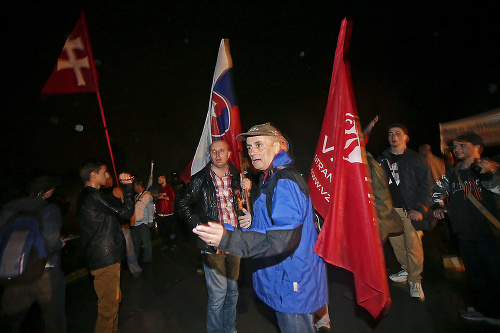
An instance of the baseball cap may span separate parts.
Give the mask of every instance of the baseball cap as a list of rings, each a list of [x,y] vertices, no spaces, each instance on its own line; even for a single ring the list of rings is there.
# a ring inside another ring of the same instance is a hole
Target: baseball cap
[[[469,142],[474,145],[478,145],[483,146],[484,144],[483,139],[477,133],[470,131],[468,132],[466,132],[458,136],[454,139],[454,141],[463,142]]]
[[[35,178],[30,184],[28,189],[31,196],[32,195],[37,195],[42,194],[52,189],[59,185],[60,185],[61,181],[60,178],[52,176],[42,176]]]
[[[270,124],[272,123],[266,123],[252,126],[246,133],[242,133],[237,136],[236,139],[242,141],[246,139],[247,137],[256,136],[280,136],[281,132],[275,127]]]

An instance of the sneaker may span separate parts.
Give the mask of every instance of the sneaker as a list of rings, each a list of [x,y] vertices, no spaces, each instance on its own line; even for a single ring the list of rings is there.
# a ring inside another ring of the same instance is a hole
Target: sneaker
[[[465,319],[467,320],[476,321],[485,321],[487,317],[485,315],[478,311],[473,307],[468,307],[464,310],[460,310],[460,316]]]
[[[419,298],[422,302],[425,298],[421,283],[419,282],[411,282],[410,280],[409,284],[410,292],[411,297],[415,298]]]
[[[472,321],[483,321],[495,326],[500,326],[500,319],[493,318],[487,317],[483,314],[472,307],[466,307],[468,308],[464,310],[460,310],[460,316],[464,319]]]
[[[401,270],[401,271],[395,274],[390,275],[389,277],[392,281],[397,282],[406,282],[407,280],[408,272],[405,270]]]

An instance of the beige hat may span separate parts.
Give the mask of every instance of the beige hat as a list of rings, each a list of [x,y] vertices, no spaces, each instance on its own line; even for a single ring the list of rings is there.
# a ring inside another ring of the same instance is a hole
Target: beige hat
[[[247,137],[256,136],[279,136],[282,134],[281,133],[278,129],[273,126],[272,126],[270,122],[262,124],[256,125],[252,127],[247,131],[249,132],[239,134],[236,138],[238,140],[242,141],[246,140]]]

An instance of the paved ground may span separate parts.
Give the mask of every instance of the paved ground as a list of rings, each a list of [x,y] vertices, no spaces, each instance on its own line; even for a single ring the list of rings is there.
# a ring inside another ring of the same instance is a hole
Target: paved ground
[[[330,314],[332,322],[332,332],[493,332],[500,330],[487,324],[471,324],[459,318],[458,313],[467,303],[467,296],[464,273],[447,270],[443,267],[442,256],[453,252],[442,242],[439,228],[424,237],[425,263],[423,286],[426,297],[424,303],[410,298],[407,285],[390,283],[392,306],[388,315],[379,321],[373,320],[365,310],[357,305],[345,295],[353,290],[351,273],[332,266],[328,266],[329,282]],[[197,273],[198,255],[189,242],[183,242],[175,251],[167,252],[161,251],[158,245],[154,248],[153,262],[145,268],[142,276],[134,278],[125,268],[122,273],[122,290],[123,298],[120,309],[119,324],[122,333],[175,332],[204,332],[207,298],[204,276]],[[92,332],[97,313],[96,297],[87,274],[82,270],[67,276],[69,281],[67,288],[67,312],[69,332]],[[273,312],[257,300],[252,293],[242,292],[240,296],[241,305],[249,305],[245,312],[239,312],[237,319],[239,332],[278,332]],[[42,332],[38,309],[34,306],[25,325],[25,332]],[[399,268],[390,247],[386,245],[385,250],[388,273],[398,272]],[[72,262],[78,264],[77,259],[70,260],[66,259],[65,263]],[[5,321],[0,327],[0,331],[5,331]]]

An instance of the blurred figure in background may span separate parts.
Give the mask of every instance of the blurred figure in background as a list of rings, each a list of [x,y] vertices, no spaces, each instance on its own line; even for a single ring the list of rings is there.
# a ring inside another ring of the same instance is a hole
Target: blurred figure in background
[[[158,194],[155,198],[157,221],[159,232],[163,242],[162,250],[174,249],[177,241],[176,228],[176,220],[174,213],[175,192],[171,182],[167,183],[165,175],[158,176],[158,183],[160,187]]]
[[[439,178],[445,174],[445,164],[443,160],[433,154],[431,148],[429,144],[422,144],[419,148],[419,153],[425,160],[431,172],[434,182],[436,182]]]
[[[142,179],[134,179],[133,185],[136,195],[134,199],[135,203],[135,209],[134,214],[131,220],[131,233],[137,259],[146,264],[151,262],[152,258],[152,244],[150,228],[154,226],[154,210],[153,199],[149,191],[146,190],[145,183]],[[141,244],[142,246],[142,258],[141,255]]]

